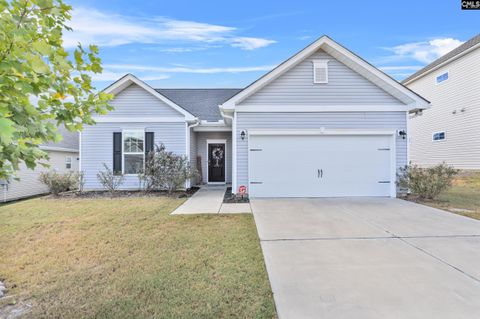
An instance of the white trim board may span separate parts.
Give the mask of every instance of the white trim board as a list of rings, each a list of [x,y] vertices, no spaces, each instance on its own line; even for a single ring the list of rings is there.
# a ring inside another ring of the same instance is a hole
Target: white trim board
[[[50,151],[67,152],[76,153],[80,153],[78,149],[68,148],[61,147],[49,146],[39,146],[40,149],[46,151]]]
[[[320,128],[318,129],[260,129],[248,130],[248,135],[312,135],[392,135],[396,136],[396,130],[368,130],[346,129],[330,129]]]
[[[393,112],[400,111],[402,112],[411,110],[412,107],[405,105],[323,105],[269,105],[266,104],[262,105],[242,105],[236,106],[236,112],[261,112],[265,113],[272,112],[297,112],[301,113],[316,112]]]
[[[295,66],[318,50],[322,49],[333,57],[364,77],[390,94],[405,104],[411,106],[411,110],[429,108],[429,102],[423,98],[362,59],[358,56],[326,36],[323,36],[281,64],[265,75],[254,82],[222,104],[223,109],[235,109],[237,105],[256,92]]]
[[[222,184],[222,185],[227,183],[227,163],[228,165],[227,156],[227,140],[225,139],[207,139],[206,142],[206,154],[207,172],[206,170],[207,178],[207,184]],[[209,155],[209,144],[224,144],[224,182],[210,182],[209,179],[209,166],[208,161]]]
[[[150,86],[133,75],[131,74],[127,74],[103,90],[103,92],[116,95],[117,94],[132,84],[136,84],[151,94],[155,97],[171,107],[175,110],[184,115],[186,120],[193,120],[197,118],[192,114],[169,99],[155,90]]]

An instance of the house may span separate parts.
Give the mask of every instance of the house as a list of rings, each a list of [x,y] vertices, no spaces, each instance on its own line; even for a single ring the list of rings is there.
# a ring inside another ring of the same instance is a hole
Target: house
[[[112,105],[116,108],[107,115],[95,117],[97,124],[85,128],[81,135],[81,169],[85,174],[85,189],[102,189],[95,175],[102,169],[102,163],[125,175],[124,189],[139,189],[137,171],[142,168],[146,153],[156,144],[163,143],[167,149],[189,157],[193,166],[198,162],[202,170],[204,184],[231,183],[234,192],[244,185],[250,197],[315,197],[338,196],[396,196],[396,170],[408,163],[408,152],[406,140],[408,114],[428,108],[428,101],[419,96],[328,37],[323,36],[244,89],[154,89],[129,73],[104,90],[115,95]]]
[[[421,166],[431,166],[443,162],[460,169],[480,169],[480,34],[441,57],[407,78],[402,83],[431,101],[432,108],[414,115],[409,119],[410,137],[410,153],[412,162]]]
[[[16,176],[20,180],[11,179],[7,181],[0,180],[0,195],[1,201],[5,202],[34,196],[48,193],[48,188],[43,184],[39,180],[40,173],[45,171],[54,170],[61,172],[77,171],[79,162],[79,153],[78,148],[79,146],[78,133],[69,131],[63,127],[59,127],[57,132],[64,137],[59,143],[49,143],[41,145],[39,148],[48,153],[49,157],[48,163],[51,167],[44,167],[38,163],[34,170],[27,168],[25,164],[20,164],[20,169],[16,172]]]

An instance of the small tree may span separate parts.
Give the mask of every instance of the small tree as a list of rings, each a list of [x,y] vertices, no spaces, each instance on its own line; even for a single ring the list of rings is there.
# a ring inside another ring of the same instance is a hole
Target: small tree
[[[139,176],[143,182],[145,189],[148,190],[156,189],[167,190],[168,194],[171,194],[175,191],[183,186],[187,180],[196,176],[197,176],[197,171],[191,166],[187,157],[183,155],[179,155],[169,151],[166,151],[165,146],[162,144],[156,146],[154,151],[150,152],[147,156],[144,170]]]
[[[409,189],[411,193],[423,199],[435,199],[440,194],[450,187],[454,178],[458,174],[458,170],[444,163],[428,168],[421,168],[416,165],[406,166],[400,169],[397,185],[400,187]]]
[[[75,188],[77,184],[77,179],[75,174],[71,172],[65,173],[59,173],[55,171],[51,171],[47,172],[41,172],[39,177],[39,181],[46,185],[51,193],[55,196],[57,196],[61,193],[71,190]]]
[[[104,163],[103,164],[105,170],[101,171],[97,174],[97,178],[102,185],[110,194],[113,197],[117,191],[119,187],[123,184],[124,180],[124,176],[122,175],[115,175],[113,171]]]

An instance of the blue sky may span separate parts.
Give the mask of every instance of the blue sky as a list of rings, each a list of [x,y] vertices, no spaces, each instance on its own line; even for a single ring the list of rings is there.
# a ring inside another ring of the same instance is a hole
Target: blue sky
[[[394,77],[400,80],[480,32],[480,11],[461,11],[459,0],[423,1],[358,1],[353,0],[331,1],[206,1],[105,1],[82,0],[70,2],[74,9],[71,24],[74,30],[65,35],[65,43],[69,48],[79,41],[83,44],[99,44],[105,73],[94,78],[96,85],[100,90],[126,73],[133,73],[155,87],[243,87],[286,59],[323,34],[327,35]]]

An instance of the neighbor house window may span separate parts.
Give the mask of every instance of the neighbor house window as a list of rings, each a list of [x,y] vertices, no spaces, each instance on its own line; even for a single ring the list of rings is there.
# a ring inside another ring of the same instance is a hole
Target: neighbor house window
[[[446,135],[445,131],[440,131],[442,132],[437,132],[433,133],[432,138],[433,141],[442,141],[446,139]]]
[[[144,166],[144,136],[145,134],[143,130],[127,130],[123,132],[123,148],[124,174],[136,174],[140,173]]]
[[[71,169],[72,167],[72,157],[66,157],[65,160],[65,165],[66,169]]]
[[[446,72],[441,74],[436,77],[436,84],[439,84],[449,79],[449,72]]]

